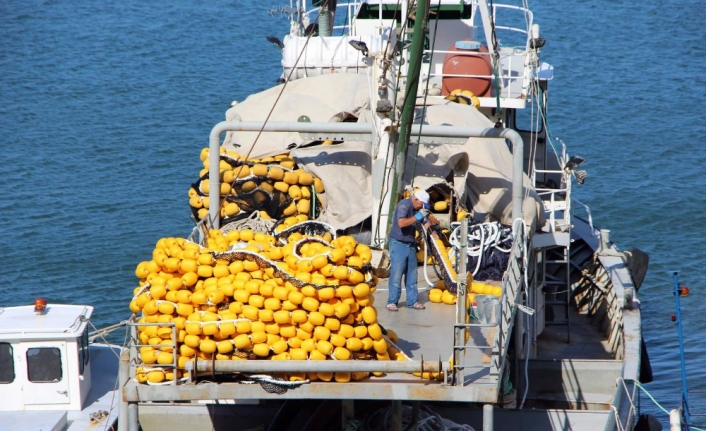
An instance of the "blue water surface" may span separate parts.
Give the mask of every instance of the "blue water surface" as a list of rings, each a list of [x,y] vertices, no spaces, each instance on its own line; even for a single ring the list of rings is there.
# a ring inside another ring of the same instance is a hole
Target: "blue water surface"
[[[187,191],[201,167],[199,151],[208,144],[208,134],[233,101],[272,86],[280,73],[278,50],[264,39],[269,34],[281,36],[289,30],[285,19],[268,15],[271,3],[237,1],[95,2],[84,0],[0,1],[0,135],[3,158],[0,171],[5,196],[0,202],[1,249],[0,296],[1,305],[27,304],[40,295],[52,302],[93,304],[96,308],[94,322],[99,327],[125,319],[132,290],[138,283],[133,271],[139,261],[148,259],[157,239],[191,233]],[[699,271],[706,266],[703,237],[706,230],[705,199],[706,123],[701,105],[706,93],[705,7],[697,0],[669,0],[658,2],[570,2],[556,0],[531,3],[547,43],[541,55],[556,68],[549,90],[550,130],[568,144],[571,153],[586,157],[587,183],[576,188],[575,197],[590,206],[595,224],[611,229],[611,237],[623,250],[635,246],[651,254],[651,268],[638,296],[642,299],[644,333],[656,379],[646,387],[668,410],[677,406],[681,397],[676,328],[669,318],[674,311],[669,270],[678,270],[693,293],[683,301],[689,384],[694,390],[705,389],[705,349],[699,333],[706,329],[705,285]],[[691,393],[692,412],[706,413],[706,400],[702,393]],[[668,423],[667,416],[642,396],[642,408]]]

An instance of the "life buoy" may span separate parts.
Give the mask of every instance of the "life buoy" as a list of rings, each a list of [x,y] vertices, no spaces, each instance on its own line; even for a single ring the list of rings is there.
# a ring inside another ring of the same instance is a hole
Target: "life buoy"
[[[454,89],[445,99],[464,105],[471,105],[475,108],[478,109],[480,105],[480,100],[470,91],[468,90]]]

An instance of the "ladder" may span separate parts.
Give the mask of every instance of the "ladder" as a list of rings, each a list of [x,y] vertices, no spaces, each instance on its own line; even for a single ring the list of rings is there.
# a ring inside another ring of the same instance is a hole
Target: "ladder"
[[[537,259],[541,263],[540,268],[536,275],[537,294],[543,296],[544,314],[544,322],[537,322],[536,335],[540,333],[544,326],[567,326],[567,343],[570,343],[570,311],[572,295],[571,290],[571,225],[572,221],[571,180],[571,174],[563,169],[534,169],[533,173],[535,186],[538,193],[543,202],[547,221],[542,233],[536,234],[533,244]],[[545,177],[555,177],[558,184],[556,188],[549,188],[543,184],[539,184],[537,180],[537,173]],[[561,153],[558,157],[558,165],[562,167],[567,159],[565,146],[561,142]]]
[[[544,294],[545,314],[545,326],[554,326],[565,325],[567,329],[567,343],[570,343],[570,315],[569,311],[571,306],[571,283],[570,243],[540,250],[542,263],[541,270],[541,289]]]

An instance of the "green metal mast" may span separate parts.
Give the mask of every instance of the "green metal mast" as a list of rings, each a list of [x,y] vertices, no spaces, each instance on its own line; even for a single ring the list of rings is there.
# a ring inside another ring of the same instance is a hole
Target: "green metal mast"
[[[399,136],[396,151],[395,172],[391,189],[394,193],[390,198],[387,223],[387,232],[390,231],[394,209],[403,192],[404,170],[407,158],[411,127],[414,118],[415,106],[422,60],[429,5],[429,0],[418,0],[416,9],[408,69],[403,108],[400,119]]]

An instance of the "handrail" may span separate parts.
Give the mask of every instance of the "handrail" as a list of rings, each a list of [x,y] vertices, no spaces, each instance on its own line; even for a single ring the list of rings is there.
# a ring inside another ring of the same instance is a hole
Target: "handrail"
[[[178,361],[180,355],[177,336],[176,322],[147,322],[141,323],[131,319],[125,322],[130,329],[131,334],[129,346],[131,359],[130,363],[131,369],[130,375],[134,377],[139,362],[137,355],[138,349],[142,347],[156,347],[150,344],[143,344],[139,343],[137,328],[149,326],[166,327],[171,328],[171,338],[172,344],[166,344],[160,346],[163,348],[171,348],[173,362],[168,364],[140,364],[145,368],[171,368],[174,373],[174,377],[172,381],[166,380],[165,384],[177,385],[180,381],[177,377]]]
[[[220,135],[227,131],[259,131],[288,132],[368,134],[375,135],[373,123],[314,122],[310,123],[291,121],[287,122],[281,121],[237,121],[229,122],[225,121],[217,124],[212,128],[209,138],[209,163],[210,195],[211,202],[218,202],[220,198],[219,190],[220,162]],[[523,154],[524,142],[519,134],[513,129],[497,128],[443,126],[412,124],[410,134],[425,137],[451,137],[466,138],[473,137],[502,138],[511,143],[513,154],[512,196],[512,216],[514,221],[522,216],[523,187],[522,183],[523,173]],[[220,227],[220,215],[218,206],[211,206],[209,211],[212,227],[216,229]]]
[[[399,373],[432,372],[442,372],[444,365],[439,361],[410,360],[406,361],[348,361],[342,360],[320,361],[284,361],[256,360],[236,361],[216,360],[214,361],[197,361],[195,365],[193,361],[186,364],[186,369],[201,372],[233,372],[252,373],[295,372],[376,372]]]
[[[577,199],[571,196],[570,200],[575,203],[583,207],[587,214],[589,226],[593,232],[594,228],[592,221],[592,217],[591,212],[589,207],[581,202]]]
[[[497,375],[499,385],[502,380],[502,374],[504,370],[506,355],[511,337],[510,334],[514,326],[514,322],[520,293],[523,280],[523,249],[527,248],[525,232],[520,223],[517,229],[508,266],[503,277],[503,287],[504,299],[501,306],[501,312],[500,331],[496,334],[494,347],[492,351],[491,374]]]
[[[492,12],[496,30],[498,29],[514,31],[529,35],[533,24],[533,13],[527,8],[522,7],[513,5],[505,4],[493,4]],[[523,30],[523,29],[517,27],[501,26],[497,25],[497,9],[503,9],[514,10],[523,12],[527,21],[527,28]]]

